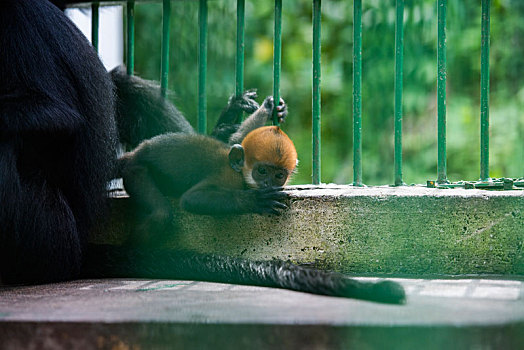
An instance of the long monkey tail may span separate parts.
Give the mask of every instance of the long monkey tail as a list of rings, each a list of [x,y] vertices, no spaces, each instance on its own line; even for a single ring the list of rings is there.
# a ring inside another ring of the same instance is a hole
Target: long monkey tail
[[[376,283],[358,281],[350,278],[340,273],[329,272],[308,268],[277,260],[267,261],[257,261],[213,255],[198,254],[193,252],[148,248],[135,248],[105,245],[90,245],[84,267],[84,277],[100,277],[157,278],[193,280],[282,288],[316,294],[360,299],[393,304],[401,304],[405,302],[405,293],[403,287],[396,282],[384,281]]]

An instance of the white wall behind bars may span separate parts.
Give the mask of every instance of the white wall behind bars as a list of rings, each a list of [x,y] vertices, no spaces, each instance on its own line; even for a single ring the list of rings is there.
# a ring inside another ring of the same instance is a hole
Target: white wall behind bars
[[[123,11],[122,6],[100,6],[99,15],[99,55],[107,70],[109,70],[123,63]],[[66,9],[65,13],[79,28],[91,42],[91,8],[82,8],[80,9]]]

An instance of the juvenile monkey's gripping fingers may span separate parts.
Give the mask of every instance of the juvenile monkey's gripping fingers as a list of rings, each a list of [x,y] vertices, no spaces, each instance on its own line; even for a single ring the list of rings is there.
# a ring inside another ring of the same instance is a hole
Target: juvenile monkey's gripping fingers
[[[288,113],[287,109],[287,105],[282,98],[280,98],[280,102],[278,106],[276,107],[277,109],[277,115],[279,122],[280,123],[284,123]]]
[[[264,101],[263,106],[266,110],[268,114],[268,115],[272,116],[274,112],[274,111],[276,107],[277,118],[278,116],[279,123],[281,123],[285,122],[285,118],[286,118],[288,113],[287,110],[287,105],[284,100],[280,98],[279,104],[275,107],[274,99],[273,96],[268,96]]]
[[[283,187],[271,187],[269,188],[261,189],[257,190],[257,208],[256,212],[263,214],[268,214],[281,215],[281,210],[285,210],[289,207],[284,203],[289,197],[287,193],[283,191]]]

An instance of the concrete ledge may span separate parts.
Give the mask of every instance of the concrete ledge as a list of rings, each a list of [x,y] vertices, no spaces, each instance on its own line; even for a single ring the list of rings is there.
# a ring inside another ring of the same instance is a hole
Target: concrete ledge
[[[183,212],[174,206],[176,231],[168,245],[204,252],[210,252],[256,259],[283,259],[348,273],[371,274],[429,275],[494,274],[524,275],[524,190],[496,191],[453,189],[434,189],[414,186],[357,188],[350,186],[325,185],[321,186],[292,186],[287,190],[290,194],[290,208],[280,216],[247,215],[224,217],[198,216]],[[92,242],[121,244],[133,227],[135,214],[128,198],[114,198],[112,221],[93,235]]]

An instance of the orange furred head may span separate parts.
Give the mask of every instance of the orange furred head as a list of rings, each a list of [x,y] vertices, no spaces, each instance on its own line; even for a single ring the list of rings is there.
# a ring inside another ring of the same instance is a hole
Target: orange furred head
[[[256,129],[247,134],[242,143],[242,147],[244,148],[246,157],[245,161],[248,168],[252,168],[254,163],[259,162],[270,163],[283,168],[287,169],[289,173],[293,172],[297,164],[297,153],[293,143],[289,137],[277,126],[264,126]]]

